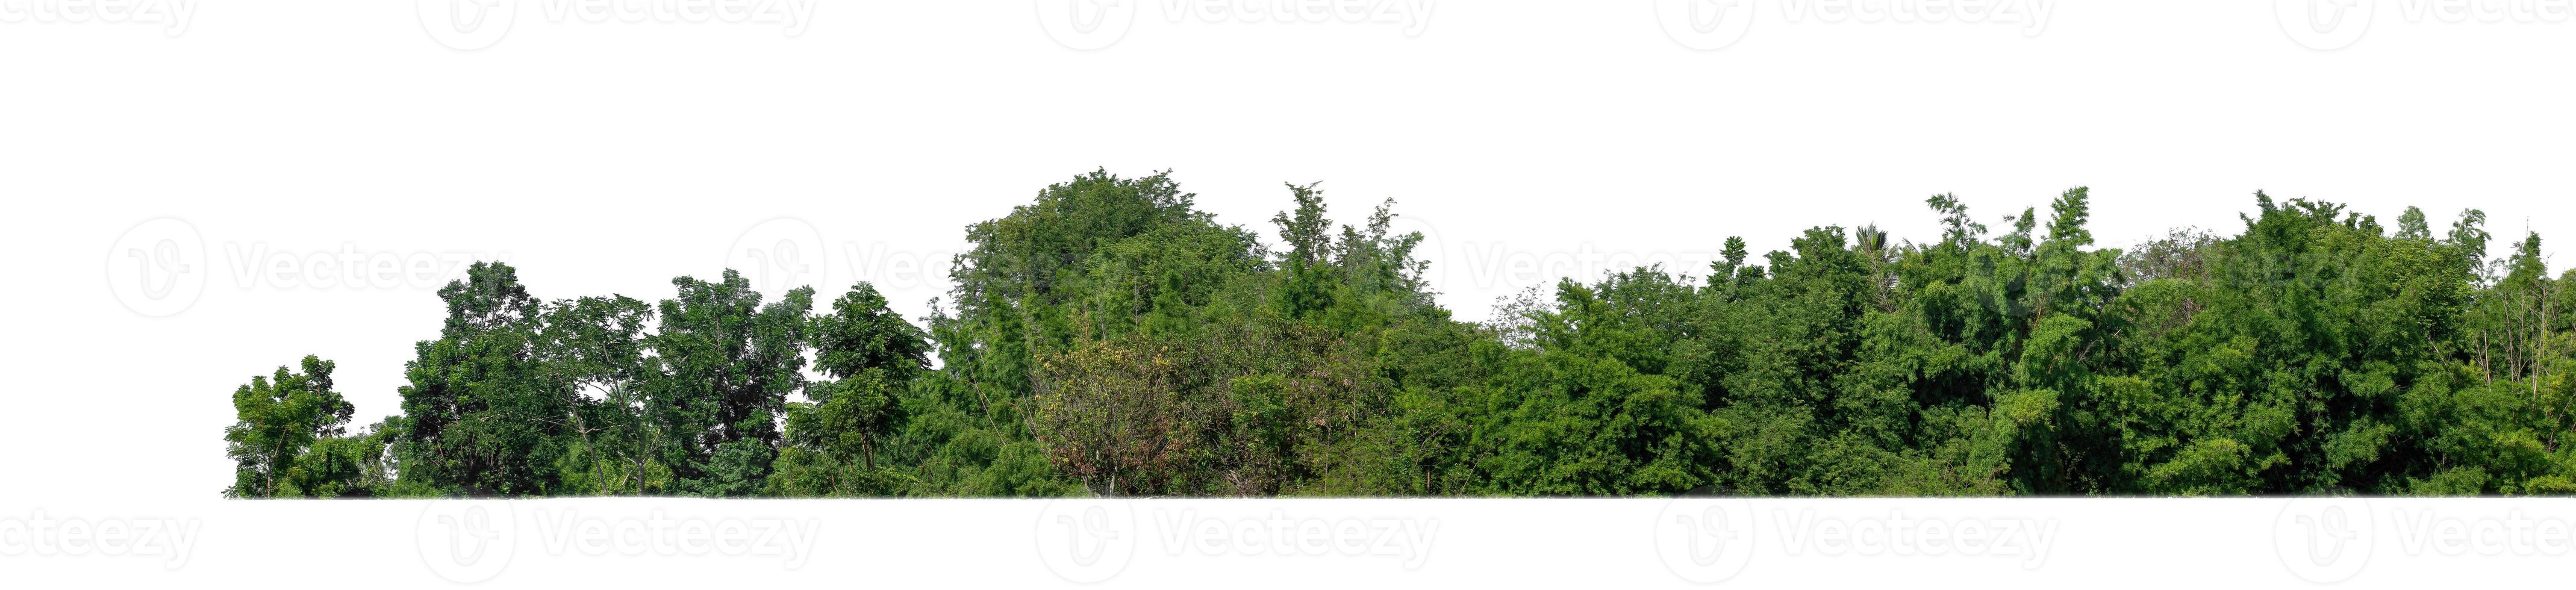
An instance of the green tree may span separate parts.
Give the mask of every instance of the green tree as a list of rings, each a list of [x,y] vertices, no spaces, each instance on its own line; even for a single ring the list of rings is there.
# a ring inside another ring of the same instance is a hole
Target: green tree
[[[642,340],[651,350],[654,373],[641,385],[649,430],[656,433],[659,461],[673,473],[668,492],[688,495],[739,496],[761,491],[783,435],[778,426],[789,395],[805,388],[804,331],[814,289],[799,286],[779,300],[763,305],[762,296],[736,271],[726,270],[716,283],[685,277],[673,279],[678,297],[660,302],[658,331]]]
[[[445,494],[518,496],[556,493],[561,473],[554,468],[567,451],[564,438],[577,398],[569,383],[547,370],[540,350],[541,306],[518,281],[514,268],[498,262],[477,262],[468,269],[467,276],[438,291],[449,312],[438,339],[416,343],[414,359],[406,363],[407,384],[398,389],[404,404],[398,446],[401,478],[408,483]]]
[[[232,397],[238,421],[224,430],[228,455],[236,464],[234,483],[223,492],[226,497],[259,498],[282,496],[336,496],[345,483],[359,480],[364,473],[352,473],[322,459],[304,460],[308,452],[319,446],[323,457],[350,456],[348,467],[356,467],[357,454],[339,439],[355,408],[331,387],[334,363],[309,355],[300,360],[301,374],[281,365],[271,376],[254,376],[249,384],[238,387]]]
[[[877,470],[877,448],[906,418],[901,399],[918,373],[928,368],[929,346],[923,331],[887,308],[887,301],[872,285],[862,282],[832,304],[832,313],[812,318],[805,335],[816,353],[816,369],[835,379],[816,383],[806,389],[808,401],[788,404],[786,416],[787,447],[782,452],[781,493],[796,495],[886,494],[896,492],[907,477]]]

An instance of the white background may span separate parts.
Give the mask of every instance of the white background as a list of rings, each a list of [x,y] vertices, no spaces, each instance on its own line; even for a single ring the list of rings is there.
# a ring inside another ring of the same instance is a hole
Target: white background
[[[1229,8],[1217,22],[1163,0],[1125,0],[1092,36],[1066,37],[1048,2],[826,2],[795,23],[551,20],[548,0],[524,0],[497,42],[464,51],[412,2],[137,2],[177,16],[108,19],[76,0],[0,0],[0,243],[11,258],[0,359],[11,378],[0,420],[0,519],[201,517],[208,544],[179,572],[240,581],[282,570],[239,561],[370,554],[339,571],[398,581],[438,581],[411,559],[417,503],[245,505],[212,500],[230,479],[220,440],[233,387],[309,353],[339,362],[337,380],[366,422],[396,412],[402,361],[438,328],[437,279],[369,283],[264,274],[264,263],[351,252],[360,260],[507,258],[538,297],[669,296],[669,279],[743,267],[768,284],[817,284],[827,300],[855,280],[876,281],[909,317],[927,310],[967,224],[1002,215],[1044,186],[1099,167],[1128,176],[1166,169],[1221,221],[1274,235],[1266,219],[1289,204],[1282,183],[1323,181],[1336,218],[1355,221],[1380,199],[1395,198],[1402,228],[1426,231],[1441,301],[1465,319],[1483,319],[1497,296],[1647,261],[1698,272],[1727,235],[1743,235],[1759,256],[1810,226],[1875,223],[1913,240],[1936,235],[1924,196],[1954,191],[1990,226],[2071,186],[2093,187],[2093,232],[2112,248],[2182,225],[2233,233],[2255,190],[2348,203],[2390,225],[2405,205],[2422,205],[2440,227],[2471,206],[2488,212],[2498,254],[2526,228],[2567,240],[2576,108],[2576,21],[2560,1],[2479,0],[2454,23],[2432,2],[2359,0],[2338,30],[2300,32],[2307,1],[2044,2],[2010,23],[1901,19],[1933,1],[1862,2],[1869,12],[1835,19],[1832,4],[1755,0],[1741,38],[1668,26],[1682,1],[1368,3],[1408,19],[1303,22]],[[934,584],[960,568],[1001,584],[1053,580],[1026,548],[1041,502],[675,504],[707,514],[824,512],[847,564],[807,565],[788,579],[852,584],[895,566],[891,580]],[[1318,575],[1382,581],[1580,582],[1518,571],[1627,572],[1625,580],[1675,582],[1647,553],[1615,560],[1604,551],[1652,543],[1587,519],[1656,509],[1663,503],[1545,503],[1567,520],[1518,521],[1514,503],[1371,501],[1317,509],[1329,514],[1436,513],[1452,536],[1432,565],[1383,578],[1373,564],[1318,560]],[[2151,528],[2149,540],[2103,545],[2069,532],[2047,578],[1979,573],[1974,583],[2297,581],[2262,551],[2208,574],[2170,561],[2238,541]],[[2161,515],[2260,533],[2279,503],[2213,516],[2202,502],[1985,502],[2003,512],[2150,521]],[[157,563],[0,554],[0,569],[158,581]],[[1990,565],[1882,559],[1861,567],[1784,565],[1863,580],[1920,581],[1909,569],[1976,574]],[[605,568],[515,566],[508,583],[672,575],[613,561]],[[782,240],[799,245],[801,265],[751,269]],[[130,256],[178,245],[185,272]],[[908,551],[900,561],[866,562],[860,548]],[[135,297],[144,282],[181,286],[163,297]],[[2541,570],[2479,566],[2479,576]]]

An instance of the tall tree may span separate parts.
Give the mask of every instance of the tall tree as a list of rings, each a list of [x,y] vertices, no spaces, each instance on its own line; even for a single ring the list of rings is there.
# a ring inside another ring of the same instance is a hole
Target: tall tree
[[[660,329],[643,341],[652,349],[655,373],[642,386],[651,429],[657,433],[660,459],[673,473],[671,492],[694,495],[740,496],[761,490],[782,435],[778,425],[788,397],[805,387],[804,329],[814,289],[797,287],[779,300],[763,305],[762,296],[738,272],[728,269],[716,283],[685,277],[672,280],[679,295],[659,304]]]
[[[887,308],[887,301],[872,285],[862,282],[832,304],[831,314],[814,317],[806,328],[806,337],[816,353],[816,368],[834,379],[816,383],[806,389],[807,401],[787,405],[787,447],[779,460],[800,473],[784,474],[802,478],[795,491],[834,495],[893,492],[887,476],[877,472],[877,449],[905,417],[901,399],[917,375],[928,367],[929,344],[923,331]]]
[[[560,476],[553,467],[567,450],[561,436],[569,431],[577,397],[570,383],[549,372],[540,353],[541,305],[519,282],[514,268],[499,262],[477,262],[468,269],[467,276],[438,291],[449,312],[438,339],[416,343],[414,359],[406,363],[407,384],[399,389],[405,411],[399,429],[400,476],[407,482],[448,493],[471,495],[540,495],[555,492]]]
[[[238,421],[224,430],[228,456],[237,464],[234,483],[223,492],[228,497],[252,497],[337,495],[319,484],[327,480],[353,479],[354,475],[319,472],[328,465],[299,465],[299,458],[319,442],[343,435],[355,408],[333,389],[332,373],[336,364],[310,355],[300,361],[301,374],[281,365],[271,376],[254,376],[249,384],[238,387],[232,397]]]

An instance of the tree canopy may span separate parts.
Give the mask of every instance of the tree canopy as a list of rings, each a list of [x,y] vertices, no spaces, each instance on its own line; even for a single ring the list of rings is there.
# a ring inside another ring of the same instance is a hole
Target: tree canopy
[[[1986,226],[1953,194],[1925,200],[1942,234],[1909,240],[1872,227],[1808,227],[1759,259],[1735,236],[1707,269],[1637,268],[1567,280],[1505,303],[1490,322],[1460,322],[1434,302],[1418,234],[1394,234],[1390,201],[1353,226],[1330,222],[1321,185],[1288,185],[1285,206],[1263,231],[1220,224],[1164,173],[1129,179],[1097,171],[1046,187],[1029,203],[965,229],[971,248],[952,261],[953,290],[916,324],[865,282],[816,310],[812,287],[767,302],[739,274],[673,280],[674,293],[655,304],[621,295],[539,300],[507,264],[481,263],[439,293],[448,318],[406,365],[400,414],[349,433],[353,407],[332,388],[332,363],[311,356],[235,390],[238,422],[225,430],[234,497],[665,495],[722,496],[1340,496],[1891,495],[2576,494],[2576,360],[2568,275],[2549,277],[2537,234],[2490,252],[2484,213],[2467,209],[2444,229],[2411,207],[2391,227],[2339,204],[2258,194],[2235,236],[2181,230],[2122,249],[2097,248],[2085,187]]]

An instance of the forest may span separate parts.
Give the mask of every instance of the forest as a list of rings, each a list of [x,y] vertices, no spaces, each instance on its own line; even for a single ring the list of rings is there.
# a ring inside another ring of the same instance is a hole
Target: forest
[[[2410,207],[2390,225],[2334,203],[2255,194],[2234,236],[2179,230],[2124,250],[2095,247],[2085,187],[1986,225],[1952,194],[1925,200],[1941,235],[1901,240],[1873,227],[1810,227],[1757,259],[1739,236],[1723,238],[1723,259],[1701,269],[1642,268],[1570,280],[1502,302],[1489,322],[1461,322],[1435,303],[1415,234],[1391,235],[1392,202],[1380,203],[1358,226],[1329,222],[1319,185],[1293,185],[1267,228],[1220,225],[1165,173],[1126,178],[1097,170],[1048,187],[1004,215],[965,227],[971,249],[952,260],[952,290],[924,318],[903,318],[866,282],[824,302],[810,286],[768,300],[737,273],[673,279],[671,293],[548,298],[504,263],[480,263],[438,292],[446,319],[405,365],[399,413],[362,426],[333,382],[334,363],[311,355],[237,387],[224,440],[236,473],[225,497],[676,496],[745,497],[1312,496],[1775,496],[2576,495],[2576,343],[2566,276],[2549,277],[2537,234],[2498,245],[2474,208],[2443,225]]]

